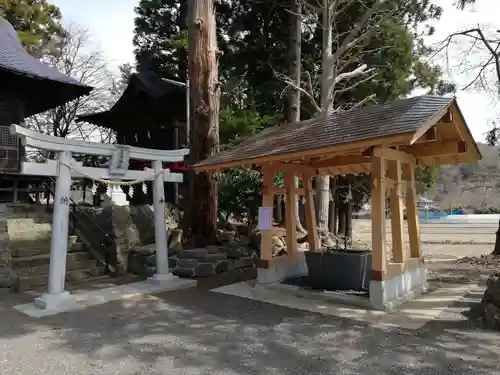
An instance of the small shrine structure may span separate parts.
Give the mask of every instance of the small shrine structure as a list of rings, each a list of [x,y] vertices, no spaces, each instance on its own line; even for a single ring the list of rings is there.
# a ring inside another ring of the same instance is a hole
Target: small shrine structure
[[[426,290],[426,278],[421,249],[414,170],[418,166],[436,166],[446,164],[475,163],[482,157],[459,108],[455,98],[425,95],[348,111],[291,124],[269,128],[243,142],[233,149],[221,152],[195,165],[195,171],[216,171],[244,166],[259,166],[264,176],[262,191],[262,211],[266,210],[269,216],[265,221],[272,223],[271,215],[274,194],[284,195],[286,207],[294,207],[297,195],[305,198],[309,251],[319,251],[320,245],[316,222],[312,179],[319,175],[370,174],[372,213],[372,259],[369,288],[369,299],[373,308],[386,310]],[[285,228],[269,227],[262,229],[258,282],[263,283],[278,283],[289,277],[303,275],[307,272],[304,262],[304,251],[298,250],[295,216],[294,210],[286,210]],[[286,232],[287,254],[280,256],[272,256],[272,236],[278,233]],[[385,211],[387,198],[390,202],[392,235],[392,255],[386,251],[386,218]],[[408,232],[409,251],[405,250],[403,200],[405,200]],[[274,177],[277,172],[285,173],[285,188],[273,186]],[[300,179],[301,187],[295,187],[294,178]]]
[[[114,130],[118,143],[138,147],[166,150],[176,150],[187,147],[187,91],[185,83],[159,77],[152,70],[144,69],[139,72],[130,75],[126,88],[115,104],[107,111],[79,115],[77,121],[90,123],[95,125]],[[178,204],[182,189],[179,189],[179,184],[166,184],[165,189],[166,200]],[[143,204],[147,203],[152,204],[152,194],[139,191],[132,196],[131,203]],[[172,171],[182,173],[186,171],[184,161],[169,163],[164,166]],[[142,161],[131,160],[130,169],[142,169],[149,166]]]

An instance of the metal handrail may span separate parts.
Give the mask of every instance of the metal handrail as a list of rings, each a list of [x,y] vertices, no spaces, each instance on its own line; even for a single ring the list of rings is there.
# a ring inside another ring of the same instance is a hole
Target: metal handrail
[[[75,212],[75,208],[78,208],[79,211],[84,214],[84,215],[94,226],[96,228],[104,235],[106,239],[106,243],[112,243],[112,239],[105,230],[100,227],[93,219],[90,215],[89,215],[69,196],[69,201],[73,210],[70,210],[71,215],[73,220],[73,228],[75,228],[76,221],[85,226],[87,225],[77,216]],[[104,250],[105,254],[105,273],[108,274],[110,273],[109,265],[109,251],[107,247],[102,242],[100,245],[103,250]],[[42,182],[55,198],[55,193],[52,189],[50,185],[45,181]],[[53,177],[49,177],[50,182],[55,184],[56,181]]]

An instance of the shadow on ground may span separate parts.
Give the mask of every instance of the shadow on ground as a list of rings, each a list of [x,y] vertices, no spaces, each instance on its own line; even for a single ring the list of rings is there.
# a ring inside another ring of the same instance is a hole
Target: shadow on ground
[[[0,363],[6,364],[8,373],[24,374],[109,373],[110,368],[120,374],[297,374],[494,374],[500,369],[498,335],[480,330],[468,321],[456,323],[443,320],[429,324],[422,331],[383,330],[355,321],[290,309],[262,302],[224,295],[197,288],[173,292],[138,300],[118,301],[84,310],[41,319],[32,319],[13,310],[7,302],[2,304],[0,326]],[[58,363],[55,368],[42,362],[49,358]],[[40,359],[40,364],[29,363]]]

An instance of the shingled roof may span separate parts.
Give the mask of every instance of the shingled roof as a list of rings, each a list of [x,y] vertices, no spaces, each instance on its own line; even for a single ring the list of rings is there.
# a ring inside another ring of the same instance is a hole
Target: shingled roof
[[[53,68],[46,65],[25,51],[12,25],[0,16],[0,77],[2,84],[0,88],[0,94],[15,96],[26,104],[25,115],[28,116],[46,110],[77,98],[90,92],[92,87],[87,86]],[[43,96],[33,97],[39,93]],[[45,85],[42,89],[41,85]]]
[[[425,95],[395,101],[380,105],[375,105],[343,112],[326,117],[318,117],[313,119],[285,125],[280,125],[267,129],[256,135],[251,137],[233,149],[221,152],[194,165],[195,170],[213,169],[257,162],[265,158],[283,155],[283,159],[287,154],[304,152],[363,141],[403,135],[408,135],[408,140],[421,129],[431,122],[436,122],[445,114],[452,103],[456,103],[454,97],[441,97]]]
[[[35,78],[47,79],[57,81],[64,83],[83,87],[87,87],[76,80],[44,64],[37,59],[27,53],[24,49],[12,25],[0,16],[0,68]]]

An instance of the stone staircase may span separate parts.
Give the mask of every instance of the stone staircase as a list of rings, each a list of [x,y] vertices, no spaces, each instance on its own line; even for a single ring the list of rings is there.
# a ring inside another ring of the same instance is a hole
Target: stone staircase
[[[16,292],[21,292],[31,290],[39,287],[48,285],[50,257],[50,239],[38,240],[36,246],[32,244],[25,244],[18,242],[11,244],[11,289]],[[95,259],[92,259],[91,255],[82,242],[77,241],[76,236],[69,236],[68,249],[66,268],[66,282],[79,282],[104,275],[104,266],[100,266]]]
[[[50,249],[52,230],[52,215],[44,212],[44,207],[23,204],[11,205],[0,205],[0,253],[1,287],[10,287],[12,291],[21,292],[48,286],[50,258]],[[68,241],[68,250],[66,266],[66,282],[70,283],[84,281],[104,275],[104,266],[96,260],[84,243],[75,236],[69,236]]]

